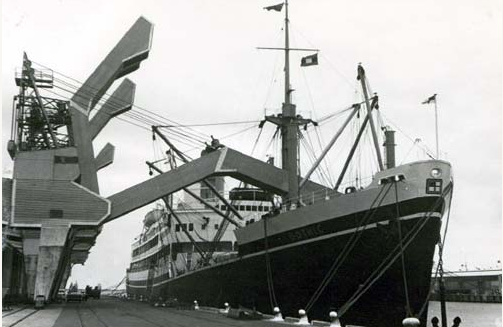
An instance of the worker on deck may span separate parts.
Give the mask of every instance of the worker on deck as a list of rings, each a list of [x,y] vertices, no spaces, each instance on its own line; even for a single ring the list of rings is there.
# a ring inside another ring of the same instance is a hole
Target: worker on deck
[[[201,156],[215,151],[226,146],[220,144],[219,140],[213,137],[213,135],[211,135],[211,144],[209,144],[205,142],[206,147],[205,149],[201,151]]]

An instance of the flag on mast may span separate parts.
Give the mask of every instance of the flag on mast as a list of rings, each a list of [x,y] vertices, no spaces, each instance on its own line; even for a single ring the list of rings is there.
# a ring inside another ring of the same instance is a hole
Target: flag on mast
[[[280,3],[280,4],[264,7],[264,9],[269,11],[272,10],[280,12],[282,10],[284,3]]]
[[[318,57],[316,52],[315,54],[304,57],[301,60],[301,66],[303,67],[305,66],[318,65]]]
[[[422,102],[422,104],[428,104],[432,102],[435,102],[436,104],[436,98],[437,94],[435,94],[429,97],[429,98]]]

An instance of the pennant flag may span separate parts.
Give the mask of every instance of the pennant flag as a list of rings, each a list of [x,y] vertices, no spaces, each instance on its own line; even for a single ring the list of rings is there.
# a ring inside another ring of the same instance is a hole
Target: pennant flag
[[[318,65],[318,58],[317,53],[312,55],[304,57],[301,60],[301,66],[305,66]]]
[[[422,104],[428,104],[432,102],[436,102],[436,98],[437,94],[435,94],[429,97],[429,98],[422,102]]]
[[[272,10],[280,12],[282,10],[284,3],[281,3],[279,4],[266,7],[264,7],[264,9],[269,11]]]

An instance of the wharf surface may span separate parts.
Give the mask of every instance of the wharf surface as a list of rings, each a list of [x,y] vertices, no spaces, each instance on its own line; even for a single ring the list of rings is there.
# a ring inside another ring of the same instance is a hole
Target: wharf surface
[[[33,306],[20,307],[2,313],[2,327],[86,327],[173,327],[227,327],[231,326],[250,327],[275,327],[296,324],[285,322],[280,323],[263,320],[237,320],[218,313],[203,309],[199,310],[184,310],[162,307],[155,307],[146,302],[128,301],[110,297],[103,297],[97,300],[90,299],[83,302],[72,302],[60,304],[51,304],[40,310],[34,310]],[[320,326],[328,326],[328,323],[319,323]]]

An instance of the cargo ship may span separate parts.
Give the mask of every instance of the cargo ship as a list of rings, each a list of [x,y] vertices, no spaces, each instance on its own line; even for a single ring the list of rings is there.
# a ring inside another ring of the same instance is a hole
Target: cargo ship
[[[260,124],[270,123],[276,126],[281,138],[281,169],[287,181],[284,192],[280,194],[278,185],[259,183],[243,178],[242,184],[225,192],[226,176],[236,172],[225,168],[224,159],[238,165],[241,157],[215,139],[201,152],[201,157],[214,158],[220,175],[207,178],[181,190],[184,197],[176,202],[171,194],[162,199],[164,203],[145,215],[143,231],[132,244],[132,260],[126,276],[127,293],[130,298],[187,303],[197,300],[199,305],[221,307],[226,301],[232,307],[245,307],[269,314],[277,306],[285,316],[297,316],[298,309],[305,309],[310,319],[327,320],[330,311],[336,311],[342,323],[361,326],[400,326],[405,317],[417,317],[425,327],[435,247],[439,241],[442,218],[450,208],[453,184],[450,164],[438,158],[395,165],[394,131],[388,128],[378,129],[374,121],[378,106],[378,95],[370,95],[365,71],[361,64],[357,68],[357,79],[361,85],[363,100],[347,108],[348,116],[311,168],[301,177],[299,173],[299,128],[317,124],[301,116],[292,102],[292,89],[290,85],[290,51],[310,51],[314,53],[302,59],[301,66],[317,65],[317,49],[290,48],[288,1],[264,9],[285,12],[285,46],[274,50],[284,51],[284,100],[280,114],[266,116]],[[310,177],[351,120],[362,117],[359,130],[334,188],[313,182]],[[378,168],[367,185],[341,185],[364,131],[372,135],[372,145]],[[169,154],[189,162],[170,140],[164,139],[170,148]],[[244,169],[256,169],[251,161],[245,161]],[[154,164],[148,163],[150,168],[162,173]],[[384,141],[384,152],[380,147],[380,136]],[[154,126],[153,132],[163,136]]]

